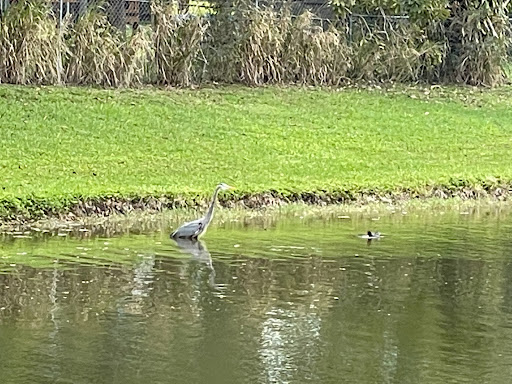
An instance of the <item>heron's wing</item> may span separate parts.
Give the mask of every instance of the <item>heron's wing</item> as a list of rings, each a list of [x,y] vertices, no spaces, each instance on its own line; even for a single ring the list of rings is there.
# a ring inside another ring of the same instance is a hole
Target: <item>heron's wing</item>
[[[174,237],[184,237],[186,238],[195,236],[196,234],[200,232],[203,227],[203,223],[201,218],[193,221],[184,224],[175,231],[173,232],[171,236]]]

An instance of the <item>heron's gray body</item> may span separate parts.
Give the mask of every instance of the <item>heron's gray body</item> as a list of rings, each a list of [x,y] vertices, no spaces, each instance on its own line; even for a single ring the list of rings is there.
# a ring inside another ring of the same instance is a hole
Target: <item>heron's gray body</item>
[[[204,231],[206,229],[204,224],[205,217],[199,219],[184,223],[184,224],[171,234],[171,237],[194,239],[199,237]]]
[[[212,201],[208,210],[205,216],[199,219],[193,221],[187,222],[180,227],[171,234],[171,238],[196,239],[200,236],[205,233],[207,228],[213,217],[215,203],[219,191],[224,190],[233,189],[229,186],[227,184],[221,183],[216,188],[213,195]]]

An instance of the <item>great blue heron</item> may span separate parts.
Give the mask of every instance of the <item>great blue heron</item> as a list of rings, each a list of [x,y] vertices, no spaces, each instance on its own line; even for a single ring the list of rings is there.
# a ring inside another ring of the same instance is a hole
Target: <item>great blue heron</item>
[[[205,216],[201,218],[184,224],[173,232],[171,235],[172,238],[177,238],[196,239],[200,236],[205,233],[208,226],[212,219],[214,211],[214,208],[217,196],[220,190],[229,190],[234,188],[224,183],[220,183],[216,188],[214,192],[211,204]]]

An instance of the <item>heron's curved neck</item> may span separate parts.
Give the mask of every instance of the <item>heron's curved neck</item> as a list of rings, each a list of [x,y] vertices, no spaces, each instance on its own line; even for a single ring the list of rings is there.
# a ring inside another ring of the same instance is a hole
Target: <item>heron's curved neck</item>
[[[207,224],[210,222],[213,216],[215,203],[216,201],[217,196],[220,189],[220,186],[218,186],[215,190],[213,195],[211,203],[207,213],[205,217],[206,220],[205,220]]]

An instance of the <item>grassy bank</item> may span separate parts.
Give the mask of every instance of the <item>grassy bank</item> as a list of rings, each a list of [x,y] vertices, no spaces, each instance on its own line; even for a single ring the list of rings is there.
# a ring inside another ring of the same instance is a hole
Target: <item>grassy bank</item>
[[[212,89],[170,91],[156,90],[97,90],[81,88],[39,88],[0,86],[0,139],[2,154],[0,161],[0,212],[2,216],[20,214],[36,216],[48,212],[64,212],[81,201],[110,199],[111,206],[122,200],[166,196],[171,203],[176,199],[193,204],[208,197],[216,184],[222,180],[238,187],[234,198],[271,191],[284,197],[295,197],[304,192],[353,198],[360,193],[377,193],[402,192],[424,194],[436,187],[454,191],[463,187],[485,189],[512,185],[512,166],[509,159],[512,146],[512,99],[508,95],[510,88],[491,90],[455,88],[372,90],[350,89],[335,91],[312,89],[253,89],[232,87]]]

